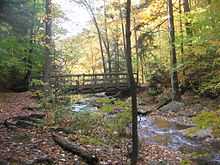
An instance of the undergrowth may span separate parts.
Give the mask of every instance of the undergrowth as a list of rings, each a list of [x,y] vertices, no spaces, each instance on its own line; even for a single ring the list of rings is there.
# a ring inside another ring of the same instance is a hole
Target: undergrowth
[[[211,128],[214,136],[220,137],[220,110],[216,110],[218,111],[208,111],[210,112],[205,111],[200,113],[200,114],[193,118],[193,120],[196,124],[199,129],[202,129]]]
[[[109,98],[100,98],[95,101],[101,105],[99,111],[95,112],[72,112],[71,107],[67,107],[63,105],[58,104],[54,105],[53,103],[49,103],[45,101],[43,103],[44,108],[46,108],[47,116],[45,123],[45,127],[56,128],[62,128],[69,131],[65,131],[71,134],[81,134],[79,139],[81,143],[101,145],[104,144],[109,144],[114,143],[127,135],[126,131],[131,121],[130,107],[128,105],[125,101],[117,100]]]

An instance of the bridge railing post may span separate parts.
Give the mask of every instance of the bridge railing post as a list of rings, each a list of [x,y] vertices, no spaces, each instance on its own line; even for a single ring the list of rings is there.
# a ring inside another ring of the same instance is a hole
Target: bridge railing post
[[[136,73],[137,78],[136,79],[136,83],[138,87],[139,84],[139,73]]]
[[[118,89],[124,88],[130,85],[129,82],[129,77],[127,73],[105,73],[103,74],[81,74],[75,75],[71,74],[67,75],[56,75],[61,81],[63,86],[68,85],[72,86],[76,92],[80,92],[80,91],[85,89],[94,88],[93,92],[98,90],[102,87],[102,91],[106,91],[107,88],[120,88]],[[134,76],[136,84],[138,85],[138,74],[134,72]]]
[[[82,85],[85,86],[85,75],[83,73],[82,77],[83,81],[82,79]]]
[[[119,75],[117,73],[114,77],[115,81],[115,84],[118,85],[118,83]]]
[[[80,77],[81,76],[77,75],[77,82],[76,80],[77,91],[79,91],[80,85]]]
[[[106,89],[106,85],[107,77],[106,78],[107,75],[105,73],[103,77],[104,81],[104,89]]]
[[[94,78],[94,83],[96,86],[97,82],[97,75],[95,75]]]

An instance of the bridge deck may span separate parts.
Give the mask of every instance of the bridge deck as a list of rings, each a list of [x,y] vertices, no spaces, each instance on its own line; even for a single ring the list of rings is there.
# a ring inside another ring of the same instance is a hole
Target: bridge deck
[[[107,74],[75,74],[63,75],[51,76],[51,78],[54,78],[56,82],[61,82],[63,86],[73,93],[93,93],[109,91],[114,90],[125,90],[129,88],[129,81],[127,73],[109,73]],[[136,82],[138,78],[136,73],[135,72],[134,76],[136,80]]]

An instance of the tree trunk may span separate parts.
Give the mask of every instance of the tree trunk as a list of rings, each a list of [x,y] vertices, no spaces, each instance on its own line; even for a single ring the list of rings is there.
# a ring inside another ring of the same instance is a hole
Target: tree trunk
[[[88,2],[87,1],[88,0],[84,0],[86,1],[83,1],[83,3],[82,3],[88,11],[90,15],[91,16],[97,31],[98,35],[99,42],[101,55],[102,59],[103,69],[104,73],[107,73],[106,65],[105,64],[105,60],[103,47],[102,42],[102,36],[97,20],[94,12],[92,8]]]
[[[101,56],[102,60],[103,69],[104,73],[107,73],[106,65],[105,64],[105,60],[103,47],[102,42],[102,36],[97,20],[94,12],[92,7],[88,1],[86,0],[82,0],[78,1],[76,0],[72,0],[75,2],[81,5],[83,5],[88,12],[92,19],[94,24],[97,31],[99,43]]]
[[[110,73],[112,72],[111,59],[110,47],[108,34],[107,19],[106,3],[106,0],[104,0],[104,22],[105,26],[104,24],[105,28],[105,41],[103,41],[106,49],[108,60],[108,72]]]
[[[32,14],[33,19],[32,22],[30,36],[30,45],[28,57],[27,62],[27,73],[26,73],[24,81],[25,81],[26,88],[29,89],[30,84],[32,75],[32,56],[33,50],[34,34],[35,18],[35,10],[36,0],[34,0],[34,2]]]
[[[120,41],[116,40],[116,57],[117,55],[116,64],[117,62],[116,68],[116,72],[119,73],[120,71],[120,56],[119,43],[118,42]]]
[[[122,39],[123,43],[123,47],[124,53],[125,55],[126,49],[126,44],[125,31],[124,23],[123,19],[123,15],[121,7],[120,8],[119,10],[120,14],[121,28],[122,33],[122,37],[123,41]],[[120,4],[120,1],[119,2]]]
[[[182,6],[181,1],[183,0],[179,0],[179,16],[180,14],[179,18],[180,30],[181,42],[180,47],[181,59],[182,65],[184,62],[184,42],[183,44],[184,40],[183,28],[182,13]],[[185,82],[184,78],[185,79],[184,77],[185,75],[185,70],[184,67],[182,71],[183,77],[183,85]]]
[[[191,21],[190,22],[188,18],[186,18],[185,21],[185,29],[188,40],[189,38],[189,42],[186,46],[190,47],[189,48],[189,50],[188,54],[191,55],[192,53],[192,39],[193,35]],[[191,10],[190,9],[190,0],[182,0],[183,2],[183,11],[186,16],[188,16]],[[183,71],[184,76],[183,74],[184,78],[188,69],[188,66],[185,66],[183,70]],[[188,82],[184,81],[184,86],[186,87],[188,84]]]
[[[101,55],[102,60],[103,68],[104,73],[107,73],[107,71],[105,63],[104,50],[103,52],[102,38],[101,34],[97,21],[95,17],[95,15],[91,16],[93,17],[93,19],[98,35],[99,42]]]
[[[190,21],[189,22],[187,18],[185,23],[186,33],[189,38],[190,37],[192,36],[191,22]],[[190,7],[189,0],[183,0],[183,6],[184,12],[185,14],[189,14],[191,10],[190,11]]]
[[[134,17],[134,30],[135,42],[135,46],[136,50],[135,48],[136,52],[136,64],[137,78],[137,85],[139,82],[139,53],[138,40],[137,33],[136,24],[136,20]]]
[[[51,59],[50,55],[51,55],[52,36],[52,5],[51,0],[46,0],[46,18],[45,22],[46,20],[46,26],[45,24],[46,28],[45,33],[46,37],[45,42],[46,46],[45,47],[45,55],[44,70],[43,79],[44,83],[48,84],[49,82],[50,73]]]
[[[170,51],[171,69],[171,78],[172,96],[172,100],[178,100],[180,99],[179,90],[178,78],[177,71],[177,61],[176,54],[175,37],[174,21],[173,10],[173,5],[172,0],[167,0],[168,10],[168,29],[169,33]]]
[[[146,83],[145,82],[144,73],[144,64],[143,57],[144,59],[143,54],[144,56],[143,52],[142,55],[140,57],[140,61],[141,65],[140,63],[141,67],[141,76],[142,84]]]
[[[128,73],[130,86],[130,90],[132,99],[132,148],[131,163],[132,165],[136,165],[137,164],[138,156],[138,140],[137,121],[137,114],[138,116],[137,109],[137,104],[136,89],[136,85],[133,73],[132,63],[131,54],[131,16],[131,0],[127,0],[127,5],[126,24],[126,57]]]

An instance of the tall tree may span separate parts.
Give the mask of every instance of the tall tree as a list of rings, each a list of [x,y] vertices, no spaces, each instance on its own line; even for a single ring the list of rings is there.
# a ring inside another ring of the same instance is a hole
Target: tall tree
[[[102,36],[100,28],[96,18],[96,16],[94,12],[94,10],[91,4],[86,0],[73,0],[74,2],[83,6],[88,12],[93,21],[94,24],[97,31],[99,43],[102,60],[103,68],[104,73],[107,73],[107,69],[106,67],[104,53],[102,40]]]
[[[137,33],[136,20],[134,16],[134,23],[133,21],[134,25],[134,32],[135,44],[136,58],[136,64],[137,78],[137,85],[139,82],[139,53],[138,38]]]
[[[192,44],[192,38],[193,34],[192,31],[192,27],[191,23],[192,24],[189,18],[188,19],[191,10],[190,8],[190,4],[189,2],[191,1],[187,0],[182,0],[183,10],[183,11],[186,16],[185,23],[184,21],[185,27],[185,29],[186,35],[189,41],[188,46],[189,46],[189,50],[188,54],[191,54],[192,52],[192,48],[191,50]],[[181,31],[182,35],[181,33],[182,37],[182,46],[181,44],[182,48],[182,54],[184,54],[183,48],[184,50],[183,39],[183,28],[181,27],[182,28]],[[184,78],[186,74],[186,70],[187,70],[189,69],[185,66],[183,69],[183,76]],[[186,81],[183,78],[183,83],[186,87],[188,85]]]
[[[51,62],[51,53],[52,37],[52,4],[51,0],[46,0],[45,8],[46,10],[45,28],[45,33],[46,37],[45,42],[45,57],[44,68],[44,72],[43,79],[45,83],[49,83],[50,70]]]
[[[126,51],[126,46],[125,31],[124,24],[123,13],[122,8],[120,6],[121,5],[120,2],[121,4],[120,0],[119,0],[119,10],[120,14],[119,12],[120,16],[121,26],[122,35],[123,47],[124,55]]]
[[[183,28],[182,13],[182,0],[179,0],[179,23],[180,27],[179,25],[180,31],[180,41],[181,39],[180,43],[181,41],[180,46],[181,60],[182,63],[184,63],[184,42],[183,44],[184,40]],[[183,69],[183,76],[185,76],[185,69]]]
[[[107,20],[107,11],[106,0],[104,0],[104,21],[105,35],[105,39],[103,39],[104,47],[105,45],[108,61],[107,59],[108,63],[108,72],[110,73],[112,72],[111,59],[110,46],[108,33]]]
[[[26,73],[24,81],[25,81],[26,86],[27,90],[31,81],[32,71],[32,56],[33,52],[34,36],[34,32],[35,20],[36,0],[33,0],[33,2],[32,17],[33,17],[32,24],[30,31],[30,44],[29,53],[27,59],[27,73]]]
[[[127,67],[129,79],[130,89],[132,100],[132,148],[131,163],[132,165],[136,165],[137,164],[138,156],[138,140],[137,121],[137,100],[136,87],[136,83],[134,78],[132,65],[131,52],[131,0],[127,0],[126,9],[127,7],[126,18],[126,57]]]
[[[180,99],[179,86],[178,82],[177,65],[176,49],[175,42],[175,32],[174,23],[173,8],[173,4],[172,0],[167,0],[168,12],[168,31],[169,35],[170,49],[170,53],[171,71],[171,78],[172,96],[172,100],[178,100]]]
[[[192,36],[191,23],[189,19],[187,18],[185,22],[186,33],[188,37],[191,37]],[[191,11],[190,8],[189,0],[183,0],[183,5],[184,13],[188,15],[190,12]]]

